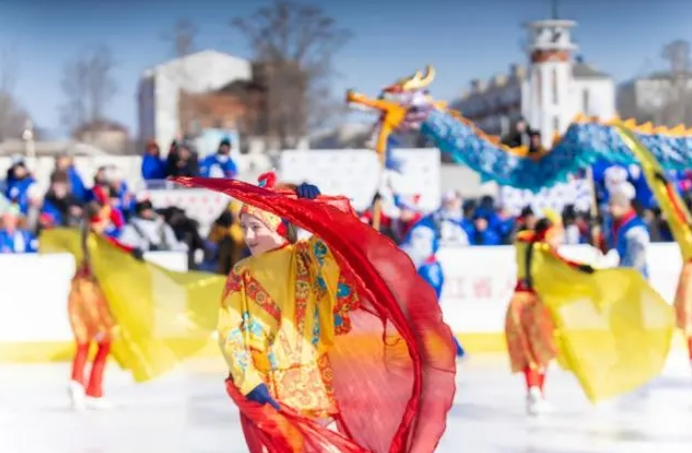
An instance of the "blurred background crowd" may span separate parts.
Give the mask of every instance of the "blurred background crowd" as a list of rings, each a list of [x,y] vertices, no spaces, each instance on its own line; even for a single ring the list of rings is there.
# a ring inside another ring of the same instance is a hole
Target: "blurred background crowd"
[[[33,253],[37,251],[37,239],[43,229],[59,227],[78,227],[85,218],[104,208],[108,209],[110,220],[108,232],[126,244],[148,251],[169,251],[188,252],[188,267],[225,273],[246,254],[238,217],[239,205],[232,201],[211,225],[201,225],[177,205],[156,210],[146,191],[136,191],[127,184],[114,166],[102,166],[92,175],[79,174],[70,156],[56,156],[48,190],[41,194],[31,170],[23,159],[17,157],[7,171],[1,202],[0,253]],[[457,246],[493,246],[511,244],[517,231],[532,227],[538,216],[529,205],[514,215],[490,196],[471,199],[455,190],[444,193],[438,210],[433,213],[437,221],[439,238],[443,244]],[[159,147],[153,140],[146,145],[141,163],[141,178],[144,183],[155,184],[171,176],[197,176],[233,179],[237,174],[230,141],[224,139],[219,143],[217,152],[200,159],[193,145],[183,140],[171,143],[167,155],[162,157]],[[593,166],[594,194],[601,209],[607,201],[610,192],[624,188],[631,193],[634,203],[649,225],[652,241],[672,241],[670,232],[638,167],[627,168],[603,163]],[[418,208],[416,197],[395,197],[397,215],[383,216],[381,230],[395,241],[402,241],[409,227],[424,215],[431,214]],[[567,205],[562,212],[568,244],[589,243],[591,227],[600,221],[598,211],[584,210],[574,205]],[[675,180],[688,205],[692,204],[692,172],[669,175]],[[371,209],[360,213],[363,222],[371,222]]]
[[[164,31],[161,42],[148,35],[145,40],[161,52],[142,51],[137,57],[127,43],[89,35],[82,52],[51,57],[65,60],[59,83],[23,92],[18,81],[32,87],[32,71],[17,71],[18,60],[42,61],[1,42],[0,97],[0,156],[24,155],[0,166],[7,173],[1,186],[0,253],[34,253],[40,232],[48,228],[75,226],[98,209],[109,209],[113,236],[147,250],[187,250],[190,267],[224,271],[244,253],[235,205],[216,207],[204,224],[188,205],[156,203],[149,190],[170,176],[200,176],[217,178],[252,177],[239,173],[239,155],[256,158],[290,150],[327,150],[345,152],[370,149],[376,115],[371,112],[363,117],[345,110],[341,89],[331,90],[338,54],[359,39],[339,15],[337,20],[330,8],[298,2],[272,2],[253,13],[251,8],[230,21],[234,40],[247,45],[245,55],[225,52],[205,32],[207,22],[218,17],[176,17],[173,11],[157,13]],[[450,94],[449,109],[460,113],[508,147],[524,147],[530,156],[546,153],[551,137],[563,134],[576,114],[607,121],[617,115],[654,126],[692,125],[690,83],[692,47],[688,41],[663,33],[654,40],[662,44],[660,64],[647,61],[645,74],[620,71],[618,78],[596,67],[594,59],[615,70],[617,66],[599,51],[599,25],[581,3],[565,13],[580,21],[560,21],[556,41],[544,42],[557,29],[543,2],[528,2],[515,17],[504,17],[502,42],[515,42],[518,19],[546,17],[526,25],[523,49],[501,55],[493,51],[493,65],[510,68],[486,78],[487,68],[470,64],[474,59],[458,60],[471,79],[468,88],[460,92],[451,67],[436,81],[435,91]],[[454,246],[496,246],[512,243],[516,231],[532,226],[541,210],[520,197],[509,207],[500,188],[489,195],[464,183],[477,175],[459,176],[458,165],[442,157],[441,198],[435,207],[439,239]],[[639,169],[599,163],[579,178],[588,181],[588,203],[560,202],[569,245],[590,242],[593,227],[601,223],[601,212],[613,189],[626,187],[650,229],[652,241],[671,241],[671,234]],[[403,196],[389,201],[397,206],[382,221],[382,231],[399,242],[414,221],[425,213],[415,200]],[[369,59],[363,69],[351,69],[354,85],[372,93],[391,73],[375,74]],[[130,157],[137,162],[141,155],[141,185],[132,166],[124,176],[121,167],[100,164],[108,158]],[[692,173],[669,174],[689,205],[691,199]],[[431,145],[423,134],[411,133],[399,141],[400,148],[419,149]],[[61,117],[47,122],[44,90],[65,101],[55,106]],[[428,51],[413,44],[402,47],[414,62],[424,61]],[[552,53],[565,78],[547,70],[541,58]],[[102,159],[88,171],[74,165],[74,156]],[[392,73],[404,74],[412,64],[392,55]],[[33,158],[49,159],[56,158],[51,175],[31,162]],[[292,30],[287,49],[274,48],[282,30]],[[528,87],[542,85],[552,96],[540,96],[540,104]],[[305,23],[323,23],[325,30],[305,30]],[[580,48],[570,38],[582,27]],[[373,217],[367,208],[360,213],[366,223]],[[263,172],[275,164],[267,159],[268,164],[255,166]],[[595,52],[593,60],[576,51]],[[439,41],[463,40],[457,35]],[[657,102],[646,104],[639,94]],[[304,45],[302,53],[288,50]],[[138,78],[123,78],[128,71]]]

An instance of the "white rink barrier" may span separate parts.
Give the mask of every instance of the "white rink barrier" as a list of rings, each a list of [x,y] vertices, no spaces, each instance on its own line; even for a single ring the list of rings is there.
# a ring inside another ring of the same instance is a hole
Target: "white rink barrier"
[[[445,319],[456,333],[494,333],[503,331],[506,309],[516,282],[516,263],[514,247],[509,246],[498,246],[494,247],[484,247],[442,248],[437,255],[445,274],[445,284],[441,299]],[[671,304],[674,297],[682,263],[677,245],[673,243],[654,243],[648,248],[648,256],[650,280],[654,288]],[[616,256],[608,255],[604,260],[599,251],[589,246],[563,246],[559,252],[565,257],[592,264],[598,262],[597,257],[613,266],[617,261]]]
[[[74,260],[68,255],[0,255],[0,270],[2,293],[0,304],[0,361],[36,361],[65,360],[64,350],[72,343],[72,336],[67,317],[66,306],[70,280],[74,271]],[[438,254],[445,271],[445,284],[441,302],[445,318],[470,352],[501,351],[504,346],[503,328],[506,308],[516,281],[514,249],[509,246],[489,247],[442,248]],[[672,301],[681,267],[681,260],[676,244],[652,244],[649,250],[649,258],[652,284],[668,301]],[[184,253],[149,253],[146,258],[172,270],[185,270],[187,261]],[[561,252],[567,257],[592,263],[598,253],[589,246],[566,246]]]
[[[71,342],[73,338],[67,316],[67,302],[71,279],[75,271],[75,261],[70,254],[52,254],[46,255],[30,254],[20,255],[0,254],[0,288],[3,296],[0,300],[0,362],[7,347],[11,348],[23,343],[48,342]],[[178,271],[186,271],[188,261],[185,253],[175,252],[156,252],[145,254],[145,259],[168,269]]]

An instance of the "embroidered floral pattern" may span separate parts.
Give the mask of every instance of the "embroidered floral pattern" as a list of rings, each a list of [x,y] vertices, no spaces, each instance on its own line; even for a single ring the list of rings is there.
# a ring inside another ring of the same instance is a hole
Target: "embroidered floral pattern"
[[[349,314],[351,311],[360,308],[359,300],[356,293],[346,281],[343,275],[341,275],[338,282],[337,291],[337,298],[333,312],[334,316],[335,332],[338,335],[347,334],[351,329],[351,322]],[[313,248],[313,253],[318,262],[320,269],[325,263],[328,251],[327,245],[320,241],[315,241]],[[327,290],[327,286],[326,282],[320,273],[316,279],[316,284],[319,296],[323,296]]]
[[[225,284],[222,300],[226,298],[230,293],[240,291],[242,288],[242,282],[241,271],[234,268],[226,280],[226,286]]]
[[[243,312],[243,329],[251,335],[258,337],[263,337],[264,335],[263,329],[261,325],[258,321],[253,318],[251,318],[249,312]]]
[[[333,373],[327,355],[317,356],[324,327],[320,325],[320,309],[323,315],[333,316],[336,334],[345,334],[351,330],[350,311],[359,308],[358,297],[343,277],[339,277],[336,288],[326,285],[333,272],[335,279],[338,271],[331,261],[327,247],[322,241],[303,241],[295,245],[293,266],[294,280],[288,292],[292,297],[293,310],[282,312],[282,307],[253,276],[249,269],[237,268],[229,277],[225,293],[240,292],[244,300],[236,300],[243,309],[241,325],[229,334],[227,342],[234,352],[230,359],[245,373],[253,373],[268,385],[273,396],[283,404],[309,416],[324,417],[334,414],[337,410],[333,387]]]
[[[311,344],[316,347],[319,343],[321,331],[320,326],[319,311],[319,307],[315,307],[313,322],[313,328],[312,335]]]
[[[275,320],[280,323],[281,313],[279,306],[276,302],[261,285],[258,281],[253,278],[247,271],[243,277],[245,284],[245,288],[246,294],[249,299],[253,300]]]
[[[250,355],[246,348],[244,340],[242,326],[241,327],[230,330],[227,336],[226,340],[232,355],[233,360],[237,367],[244,371],[245,371],[251,361]]]
[[[279,366],[275,353],[275,352],[270,350],[267,357],[270,364],[272,370],[276,370],[280,367]]]
[[[323,264],[324,266],[325,259],[328,252],[328,249],[325,243],[321,241],[315,241],[313,248],[313,253],[321,267]]]
[[[295,323],[296,333],[299,338],[305,338],[305,331],[307,311],[308,301],[311,295],[311,288],[310,275],[306,263],[302,260],[298,258],[296,268],[295,299]],[[294,359],[299,363],[302,355],[302,341],[298,341],[295,346]]]
[[[107,301],[97,280],[92,277],[77,274],[72,280],[70,293],[68,299],[68,310],[69,320],[76,340],[80,343],[87,343],[98,337],[105,338],[111,335],[116,324]]]
[[[337,300],[334,309],[335,334],[342,335],[351,331],[351,320],[349,315],[351,311],[356,310],[360,308],[360,303],[356,293],[346,282],[342,274],[337,287]]]
[[[317,361],[285,370],[279,370],[268,374],[267,378],[270,391],[276,398],[289,407],[300,410],[301,413],[315,417],[322,417],[336,413],[336,405],[333,386],[333,371],[327,355],[323,355]]]
[[[534,369],[543,368],[557,356],[557,347],[555,343],[555,328],[551,316],[536,294],[528,291],[515,291],[509,305],[506,317],[505,329],[507,346],[510,358],[512,372],[521,372],[527,367]]]

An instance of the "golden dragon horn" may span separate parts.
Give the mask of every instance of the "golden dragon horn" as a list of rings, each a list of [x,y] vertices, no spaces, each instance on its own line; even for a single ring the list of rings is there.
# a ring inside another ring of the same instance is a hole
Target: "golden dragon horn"
[[[422,75],[421,71],[416,71],[416,73],[408,77],[404,77],[404,78],[398,80],[393,86],[399,86],[405,89],[410,82],[416,80],[420,79]]]
[[[408,91],[425,88],[434,80],[435,74],[435,69],[431,65],[427,65],[425,75],[422,74],[421,71],[417,71],[415,75],[406,81],[402,84],[405,91]]]

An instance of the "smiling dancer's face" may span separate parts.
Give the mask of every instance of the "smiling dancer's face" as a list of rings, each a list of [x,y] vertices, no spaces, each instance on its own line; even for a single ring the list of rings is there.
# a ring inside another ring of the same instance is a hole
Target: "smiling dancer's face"
[[[280,234],[266,226],[260,219],[249,214],[242,214],[241,219],[241,225],[244,235],[245,242],[253,256],[259,255],[282,246],[287,241]]]

